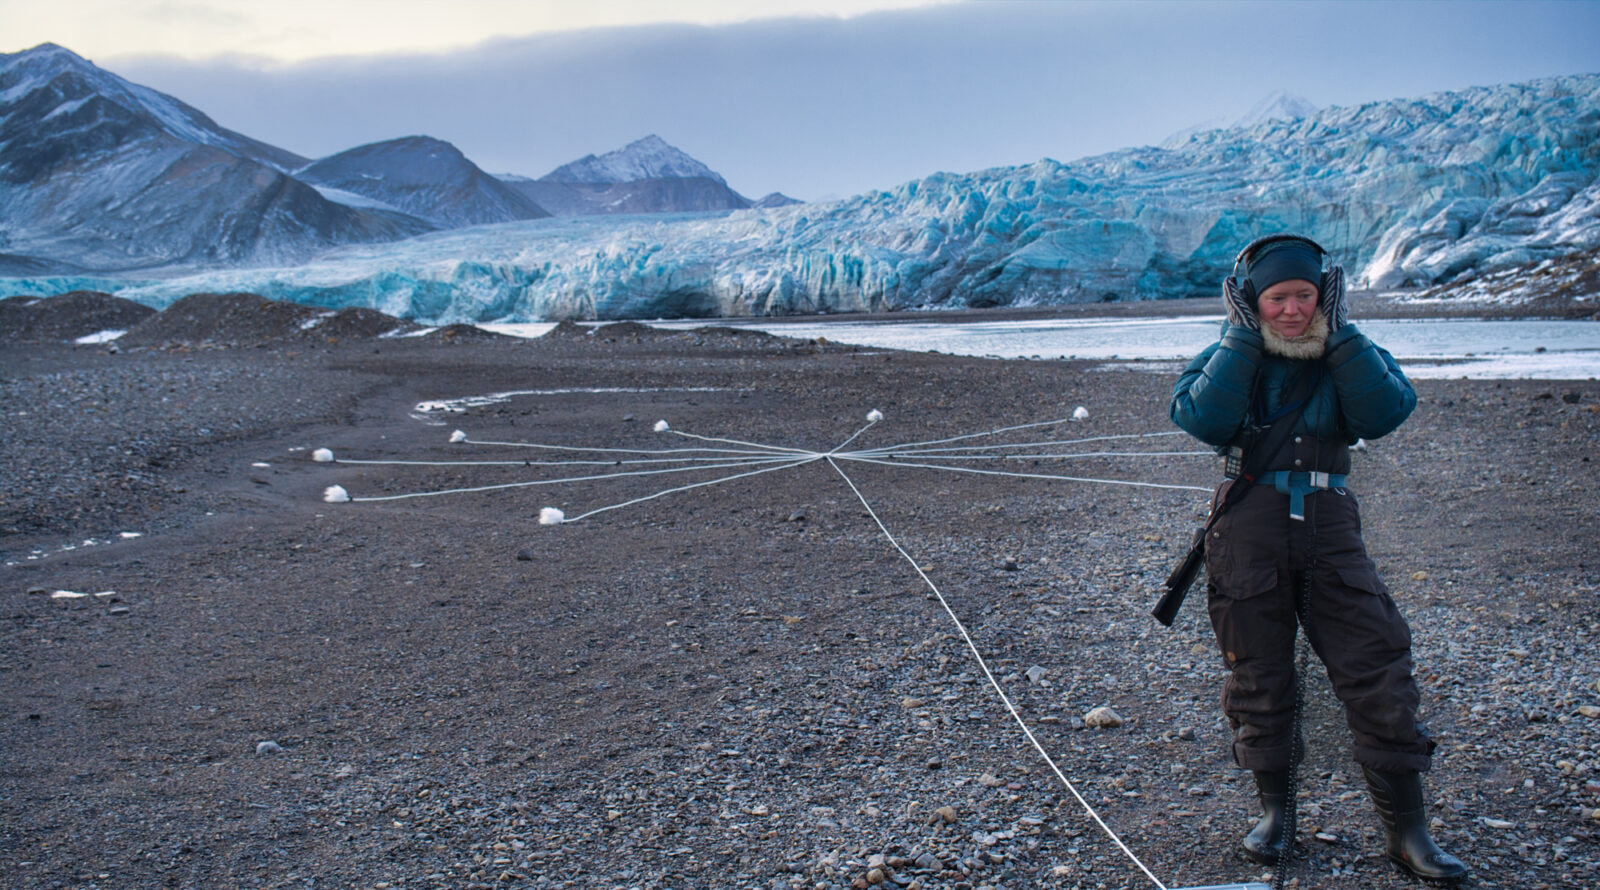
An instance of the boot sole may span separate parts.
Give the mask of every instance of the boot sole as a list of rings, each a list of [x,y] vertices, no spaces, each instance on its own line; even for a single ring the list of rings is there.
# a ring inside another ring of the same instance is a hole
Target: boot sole
[[[1451,887],[1460,885],[1470,877],[1470,872],[1456,876],[1446,877],[1425,876],[1416,872],[1401,859],[1390,857],[1390,861],[1395,870],[1410,879],[1417,880],[1432,886],[1440,886]]]
[[[1272,867],[1276,867],[1287,856],[1287,851],[1278,855],[1262,855],[1245,847],[1241,846],[1236,849],[1241,857],[1256,864]]]

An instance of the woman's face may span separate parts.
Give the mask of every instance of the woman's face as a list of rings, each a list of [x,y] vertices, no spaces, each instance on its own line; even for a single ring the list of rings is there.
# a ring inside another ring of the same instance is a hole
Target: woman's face
[[[1260,293],[1258,304],[1258,316],[1261,322],[1285,339],[1291,339],[1305,333],[1309,325],[1318,300],[1318,287],[1311,282],[1301,279],[1290,279],[1273,285]]]

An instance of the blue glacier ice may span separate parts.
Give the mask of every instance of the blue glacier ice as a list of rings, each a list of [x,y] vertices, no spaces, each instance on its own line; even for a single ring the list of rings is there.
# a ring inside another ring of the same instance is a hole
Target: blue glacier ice
[[[1169,298],[1212,293],[1239,245],[1264,232],[1291,229],[1321,241],[1363,288],[1423,286],[1567,255],[1600,245],[1600,75],[1578,75],[1318,111],[1305,118],[1195,133],[1180,143],[1124,150],[1067,163],[1050,160],[965,174],[943,173],[836,202],[696,215],[531,220],[428,234],[403,241],[331,248],[295,266],[214,271],[96,286],[159,308],[188,293],[242,291],[327,307],[362,306],[428,322],[743,316]],[[59,292],[74,281],[0,281],[0,294]]]

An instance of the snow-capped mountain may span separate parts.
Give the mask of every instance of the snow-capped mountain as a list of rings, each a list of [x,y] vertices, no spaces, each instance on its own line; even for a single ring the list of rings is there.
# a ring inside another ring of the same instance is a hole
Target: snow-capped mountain
[[[1320,107],[1304,98],[1279,89],[1266,96],[1242,116],[1231,123],[1233,128],[1246,128],[1256,126],[1272,120],[1291,121],[1314,116]]]
[[[731,189],[719,174],[697,160],[652,134],[601,156],[591,155],[564,165],[537,180],[518,177],[501,177],[507,184],[532,201],[560,216],[628,213],[655,213],[730,210],[752,207],[754,203]]]
[[[403,237],[424,230],[424,226],[331,202],[284,171],[305,164],[305,159],[225,129],[200,112],[171,97],[120,79],[57,45],[47,44],[0,59],[0,272],[125,269],[181,263],[275,263],[302,259],[331,244]]]
[[[722,183],[722,178],[707,166],[652,134],[637,140],[620,149],[597,156],[591,154],[557,168],[542,178],[548,181],[578,184],[611,184],[663,178],[687,179],[702,178]]]
[[[549,213],[506,184],[482,171],[450,143],[424,136],[413,136],[352,148],[294,171],[295,177],[318,188],[324,196],[338,202],[350,193],[419,219],[439,229],[548,217]]]
[[[772,192],[754,201],[751,206],[757,208],[773,208],[805,203],[778,192]]]
[[[21,161],[31,156],[36,163],[49,157],[67,161],[76,150],[93,147],[95,140],[66,140],[73,132],[66,122],[121,125],[112,133],[129,135],[155,129],[196,145],[208,145],[285,172],[304,164],[307,159],[221,127],[203,113],[170,96],[127,81],[101,69],[67,49],[48,42],[27,51],[0,55],[0,106],[42,126],[25,135],[33,138],[7,146]],[[47,147],[62,150],[66,153],[28,150]]]
[[[1160,143],[1161,147],[1171,149],[1181,148],[1192,136],[1205,131],[1217,129],[1234,129],[1251,127],[1273,120],[1291,121],[1312,116],[1317,113],[1319,107],[1305,98],[1280,90],[1275,90],[1264,97],[1243,115],[1231,120],[1221,117],[1190,126],[1170,135]]]

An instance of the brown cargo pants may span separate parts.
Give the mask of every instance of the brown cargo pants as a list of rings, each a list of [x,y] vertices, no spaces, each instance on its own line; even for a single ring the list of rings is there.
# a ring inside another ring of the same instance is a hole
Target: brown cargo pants
[[[1239,767],[1256,771],[1288,770],[1298,738],[1294,738],[1296,597],[1305,594],[1305,633],[1345,708],[1356,762],[1383,771],[1428,770],[1434,743],[1416,725],[1419,691],[1412,674],[1410,630],[1365,552],[1356,497],[1342,490],[1320,491],[1307,496],[1305,522],[1289,519],[1288,496],[1259,483],[1218,520],[1207,541],[1208,609],[1229,676],[1223,688],[1222,707],[1236,733],[1232,752]]]

